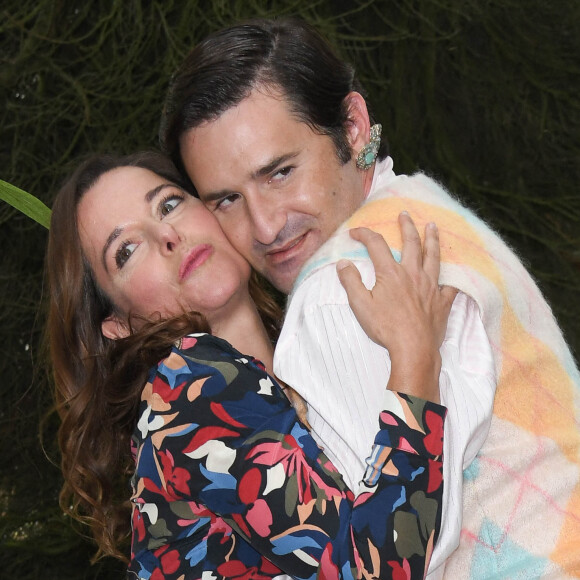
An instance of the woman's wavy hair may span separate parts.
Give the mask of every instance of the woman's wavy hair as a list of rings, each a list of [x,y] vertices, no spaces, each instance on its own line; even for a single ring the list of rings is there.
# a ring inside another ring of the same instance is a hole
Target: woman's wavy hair
[[[125,561],[124,546],[130,534],[130,512],[128,479],[135,467],[130,451],[132,434],[136,421],[140,396],[149,368],[167,355],[173,342],[190,332],[210,332],[209,324],[199,312],[186,313],[171,320],[147,321],[139,330],[120,340],[111,340],[103,336],[100,324],[115,311],[114,305],[97,285],[89,264],[81,249],[77,219],[77,207],[84,194],[93,187],[102,175],[116,168],[130,166],[148,169],[191,193],[191,188],[167,157],[157,152],[146,152],[125,156],[99,155],[87,159],[72,175],[59,191],[53,206],[46,259],[46,269],[49,286],[49,305],[46,337],[54,383],[56,409],[61,420],[58,436],[64,482],[60,495],[61,508],[76,519],[89,525],[98,546],[95,559],[109,554]],[[253,273],[250,282],[250,291],[272,340],[277,339],[283,313],[276,301],[262,286],[257,274]]]

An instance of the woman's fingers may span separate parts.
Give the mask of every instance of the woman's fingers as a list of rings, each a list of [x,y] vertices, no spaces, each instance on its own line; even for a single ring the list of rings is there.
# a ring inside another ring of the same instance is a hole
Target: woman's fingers
[[[376,270],[388,269],[392,267],[396,264],[389,247],[382,235],[368,228],[360,227],[349,231],[351,237],[365,245]],[[420,249],[420,240],[419,247]]]
[[[411,272],[419,272],[423,269],[432,281],[438,281],[440,266],[440,255],[438,230],[434,223],[427,224],[425,231],[425,238],[423,246],[415,224],[408,213],[402,212],[398,217],[401,230],[402,242],[401,263]],[[365,245],[374,264],[376,271],[392,267],[395,263],[387,243],[381,235],[367,228],[361,228],[350,229],[351,237]]]
[[[337,272],[339,279],[347,294],[349,302],[355,314],[361,309],[365,307],[368,300],[368,291],[362,281],[359,270],[350,261],[342,259],[336,265]]]
[[[402,250],[401,264],[405,266],[411,275],[415,273],[418,275],[422,270],[433,284],[437,283],[440,271],[440,250],[438,229],[434,223],[430,223],[426,225],[423,246],[416,227],[411,217],[406,212],[402,212],[399,216],[399,221],[403,243]]]
[[[434,223],[428,223],[425,228],[425,236],[423,248],[423,257],[422,259],[424,271],[433,283],[438,283],[440,271],[440,246],[438,229]]]
[[[417,272],[421,269],[423,262],[423,251],[419,234],[412,219],[407,212],[402,212],[398,219],[401,231],[402,243],[402,249],[401,264],[405,265],[409,270]]]
[[[377,296],[373,291],[369,291],[363,283],[358,268],[347,260],[340,260],[336,266],[339,279],[347,294],[349,303],[357,319],[371,338],[378,342],[376,331],[382,330],[376,327],[373,332],[373,321],[376,311]],[[396,276],[396,270],[399,266],[394,259],[387,243],[381,235],[367,228],[357,228],[350,231],[351,237],[365,245],[375,268],[376,277],[394,280]],[[386,298],[380,301],[384,306],[389,302]],[[387,287],[387,293],[393,288]]]
[[[403,243],[401,262],[397,263],[381,235],[364,228],[351,230],[351,237],[365,244],[375,269],[375,283],[371,291],[366,288],[355,265],[345,260],[338,262],[337,269],[340,280],[347,293],[350,305],[361,327],[372,340],[389,350],[392,365],[389,386],[410,394],[437,401],[439,397],[438,380],[441,362],[439,348],[444,338],[449,313],[456,293],[456,289],[445,287],[441,288],[438,283],[440,254],[437,228],[430,224],[425,231],[425,239],[423,244],[412,220],[407,213],[398,217]]]

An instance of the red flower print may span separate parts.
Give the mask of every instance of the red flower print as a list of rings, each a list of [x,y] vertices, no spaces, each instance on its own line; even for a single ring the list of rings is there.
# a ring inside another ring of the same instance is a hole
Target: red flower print
[[[443,480],[442,467],[442,462],[429,459],[428,464],[429,481],[428,482],[427,493],[431,493],[438,489],[441,485]]]
[[[171,402],[179,398],[184,387],[186,383],[184,383],[177,385],[173,388],[167,383],[163,377],[156,376],[152,384],[152,393],[160,396],[163,401],[167,402]]]
[[[134,504],[132,512],[132,523],[133,535],[136,535],[139,542],[142,542],[145,536],[146,531],[143,517],[138,506]]]
[[[233,419],[227,412],[224,408],[222,404],[211,401],[210,407],[214,415],[223,421],[235,427],[239,427],[241,428],[245,427],[245,425]]]
[[[256,566],[248,567],[242,562],[238,560],[234,560],[223,563],[216,568],[219,575],[232,580],[270,580],[274,574],[280,573],[280,570],[271,564],[262,567],[265,573],[261,573]],[[263,558],[262,562],[266,562]]]
[[[160,568],[156,568],[150,576],[150,580],[165,580],[166,576],[167,575],[175,573],[178,569],[180,564],[179,553],[177,550],[170,550],[166,544],[154,552],[154,554],[159,560],[160,564]]]
[[[411,573],[410,566],[407,559],[404,559],[402,567],[399,562],[393,561],[389,561],[388,563],[391,567],[393,571],[392,576],[392,580],[409,580],[411,577]]]
[[[245,473],[238,484],[238,494],[240,499],[244,504],[249,505],[256,501],[260,492],[262,477],[259,468],[252,468]]]
[[[424,440],[427,451],[433,455],[440,456],[443,451],[443,418],[439,415],[428,409],[425,414],[425,422],[428,433]]]
[[[182,496],[186,495],[190,495],[190,489],[188,483],[191,478],[190,474],[186,469],[174,466],[174,462],[173,457],[169,451],[165,452],[159,450],[159,456],[161,461],[168,494],[175,499],[181,499]]]
[[[204,427],[197,430],[190,443],[183,451],[184,454],[190,453],[197,449],[209,441],[217,440],[218,441],[226,437],[239,437],[239,433],[225,428],[217,427]]]
[[[171,574],[178,570],[180,563],[179,552],[176,550],[172,550],[165,553],[161,558],[162,569],[165,574]]]

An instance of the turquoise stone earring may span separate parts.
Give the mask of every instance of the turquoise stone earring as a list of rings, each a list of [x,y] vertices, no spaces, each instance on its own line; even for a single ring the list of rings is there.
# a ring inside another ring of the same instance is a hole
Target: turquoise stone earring
[[[380,143],[380,139],[382,127],[380,124],[374,124],[370,130],[370,143],[367,144],[359,151],[356,162],[357,167],[362,170],[366,170],[370,169],[376,160]]]

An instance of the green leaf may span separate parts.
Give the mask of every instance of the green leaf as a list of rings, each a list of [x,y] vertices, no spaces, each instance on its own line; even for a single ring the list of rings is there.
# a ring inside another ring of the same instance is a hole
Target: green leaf
[[[44,203],[34,196],[7,182],[0,180],[0,199],[6,202],[43,226],[48,229],[50,224],[51,211]]]

